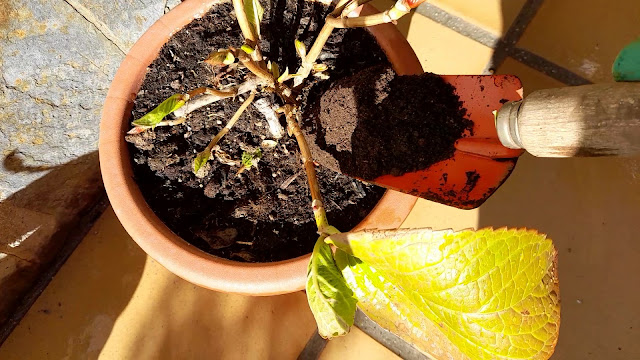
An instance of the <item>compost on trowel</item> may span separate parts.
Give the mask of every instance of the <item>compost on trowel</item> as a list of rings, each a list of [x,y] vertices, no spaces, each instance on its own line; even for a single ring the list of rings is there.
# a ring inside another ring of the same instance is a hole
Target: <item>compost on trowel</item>
[[[466,113],[453,87],[437,75],[426,73],[421,75],[397,76],[390,67],[376,66],[336,82],[322,97],[307,119],[313,122],[307,129],[314,158],[320,164],[357,178],[370,181],[384,175],[400,176],[408,172],[425,169],[438,162],[450,158],[455,150],[454,144],[458,139],[472,134],[472,122],[465,118]]]

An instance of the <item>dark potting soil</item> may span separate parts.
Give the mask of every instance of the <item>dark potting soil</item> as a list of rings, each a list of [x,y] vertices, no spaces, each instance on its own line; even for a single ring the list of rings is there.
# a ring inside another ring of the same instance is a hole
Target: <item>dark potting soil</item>
[[[241,104],[241,98],[222,100],[189,114],[185,124],[169,127],[158,127],[154,130],[125,137],[130,144],[135,179],[150,207],[176,234],[201,249],[215,255],[240,261],[267,262],[292,258],[310,252],[317,238],[306,180],[295,139],[286,136],[280,139],[275,147],[263,147],[258,167],[243,172],[237,177],[238,167],[224,164],[214,159],[207,163],[204,178],[197,178],[191,170],[196,153],[203,150],[214,135],[225,125]],[[245,73],[241,70],[218,77],[219,71],[202,62],[212,51],[232,46],[241,47],[243,39],[230,3],[215,6],[210,12],[175,34],[149,68],[132,112],[133,119],[138,119],[171,95],[188,91],[202,86],[217,87],[241,82]],[[294,46],[294,39],[301,39],[309,49],[329,11],[316,2],[279,0],[263,3],[265,13],[261,28],[264,40],[261,44],[265,57],[278,63],[281,69],[295,70],[299,65]],[[335,30],[318,60],[329,66],[329,81],[310,77],[300,96],[302,104],[313,104],[331,83],[357,71],[378,64],[388,64],[386,58],[372,36],[363,29]],[[345,231],[359,223],[381,198],[384,190],[320,167],[318,175],[330,223]],[[272,139],[265,118],[254,106],[250,107],[218,145],[232,159],[240,160],[244,150],[261,148],[264,140]],[[278,100],[272,95],[264,93],[256,95],[277,104]]]
[[[382,65],[370,68],[341,80],[325,93],[307,118],[316,128],[309,134],[313,140],[312,152],[316,161],[328,167],[361,179],[372,180],[382,175],[398,175],[426,168],[453,155],[455,141],[466,134],[471,134],[473,122],[465,118],[466,112],[452,86],[444,81],[441,77],[430,73],[414,76],[398,76],[390,67]]]

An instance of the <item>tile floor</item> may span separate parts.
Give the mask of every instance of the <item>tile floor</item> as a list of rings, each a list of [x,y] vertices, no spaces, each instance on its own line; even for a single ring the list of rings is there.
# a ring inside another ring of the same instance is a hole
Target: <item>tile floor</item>
[[[133,359],[208,358],[241,359],[266,358],[289,359],[296,358],[315,329],[303,293],[267,298],[253,298],[217,293],[198,288],[174,276],[144,254],[121,228],[112,211],[107,210],[0,350],[0,359]],[[640,306],[640,244],[636,230],[640,204],[640,158],[556,159],[540,159],[524,155],[508,182],[480,209],[464,211],[421,200],[403,226],[408,227],[460,228],[492,226],[532,227],[549,234],[559,251],[559,267],[563,302],[561,336],[553,359],[640,359]],[[497,68],[498,73],[514,73],[522,78],[526,93],[543,88],[563,86],[561,72],[595,82],[611,81],[609,73],[614,56],[623,45],[639,35],[640,4],[634,0],[605,1],[601,0],[484,0],[480,1],[434,0],[433,4],[461,20],[498,36],[511,33],[510,26],[522,5],[538,10],[514,48],[504,50],[507,55]],[[459,34],[460,29],[448,29],[436,18],[416,14],[398,24],[414,47],[426,70],[440,73],[481,74],[495,51]],[[397,357],[358,329],[346,337],[329,343],[321,354],[321,359],[391,359]],[[518,50],[528,51],[546,59],[543,67],[535,58],[527,65],[516,60]],[[388,0],[375,0],[379,7]],[[546,75],[535,69],[548,69]]]

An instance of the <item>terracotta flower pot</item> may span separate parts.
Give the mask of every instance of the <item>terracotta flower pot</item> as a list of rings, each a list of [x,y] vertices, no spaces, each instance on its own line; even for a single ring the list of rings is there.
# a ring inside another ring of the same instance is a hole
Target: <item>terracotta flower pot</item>
[[[175,274],[193,283],[213,290],[252,295],[272,295],[293,292],[304,288],[309,254],[289,260],[270,263],[243,263],[220,258],[201,251],[173,233],[150,209],[133,179],[133,169],[124,136],[130,125],[130,115],[134,100],[143,80],[147,68],[157,56],[161,48],[175,32],[209,10],[218,0],[187,0],[162,17],[141,37],[129,52],[117,72],[107,95],[101,119],[99,149],[102,175],[107,193],[114,211],[127,231],[146,253]],[[379,25],[371,30],[399,74],[422,74],[422,69],[414,52],[394,25]],[[376,206],[356,228],[395,228],[401,224],[415,204],[417,198],[392,191],[387,191]],[[315,234],[309,233],[310,241],[315,240]],[[364,8],[362,12],[372,12],[373,8]]]

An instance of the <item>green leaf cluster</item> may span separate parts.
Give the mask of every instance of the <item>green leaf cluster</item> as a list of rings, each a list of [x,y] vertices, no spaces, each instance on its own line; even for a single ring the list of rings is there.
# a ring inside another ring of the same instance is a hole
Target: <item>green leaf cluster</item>
[[[323,241],[325,236],[321,236],[315,244],[311,259],[308,268],[306,288],[308,302],[318,325],[319,334],[324,338],[329,339],[347,334],[354,322],[356,307],[356,300],[352,292],[334,261],[331,247]]]
[[[244,167],[249,168],[256,166],[259,161],[262,157],[263,153],[262,153],[261,149],[257,149],[253,151],[244,151],[241,158],[241,161]]]

